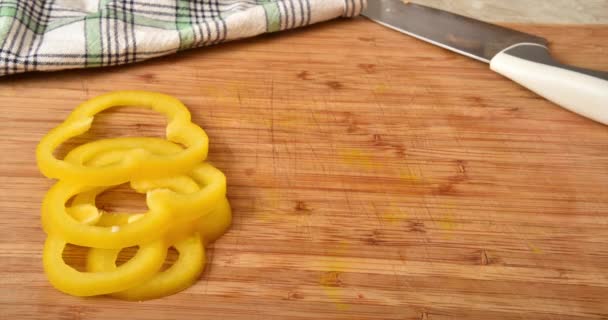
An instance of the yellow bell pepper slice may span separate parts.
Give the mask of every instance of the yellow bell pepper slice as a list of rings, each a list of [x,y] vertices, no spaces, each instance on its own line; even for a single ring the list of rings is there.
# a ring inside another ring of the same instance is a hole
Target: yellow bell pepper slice
[[[176,227],[173,233],[182,235],[181,240],[177,240],[173,246],[179,253],[177,261],[166,270],[158,273],[148,280],[141,284],[120,292],[110,293],[111,296],[126,300],[145,300],[158,298],[176,293],[185,289],[192,285],[204,270],[205,261],[204,248],[201,242],[208,243],[214,241],[226,231],[230,224],[231,218],[231,212],[228,200],[224,198],[213,211],[206,216],[199,219],[196,232],[185,238],[183,235],[188,227],[182,228]],[[117,269],[115,256],[119,250],[113,249],[91,249],[88,258],[87,269],[92,272],[107,272]],[[114,223],[120,223],[126,221],[128,216],[123,214],[115,217]]]
[[[206,158],[208,150],[208,138],[203,129],[191,122],[191,117],[187,108],[178,100],[170,96],[158,93],[142,91],[118,91],[95,97],[79,105],[62,124],[52,130],[41,139],[36,151],[37,162],[40,170],[45,176],[71,182],[75,184],[94,184],[98,186],[107,186],[121,184],[131,180],[166,177],[187,172]],[[116,106],[128,106],[152,109],[167,116],[168,122],[166,129],[166,136],[168,140],[186,146],[184,150],[164,155],[154,154],[140,147],[131,148],[119,161],[103,167],[93,167],[58,159],[53,154],[54,150],[64,142],[89,130],[96,114]]]
[[[157,298],[179,292],[189,287],[200,275],[204,268],[205,261],[204,250],[201,241],[208,243],[215,240],[226,231],[230,224],[231,216],[229,202],[224,198],[214,210],[195,224],[196,232],[192,233],[187,231],[188,226],[174,227],[174,233],[183,235],[186,231],[190,236],[176,242],[174,246],[179,253],[179,258],[170,268],[162,272],[157,273],[165,259],[167,247],[166,241],[157,241],[141,247],[133,258],[124,264],[117,267],[115,263],[120,250],[91,248],[87,257],[87,272],[80,272],[69,266],[63,261],[62,254],[66,243],[59,238],[51,235],[46,240],[43,256],[44,269],[52,285],[60,291],[77,296],[87,296],[109,294],[118,298],[129,300],[144,300]],[[125,213],[117,214],[105,213],[101,221],[104,225],[126,225],[133,216]]]
[[[78,146],[73,149],[65,156],[64,161],[72,164],[90,167],[102,167],[111,165],[121,162],[126,157],[128,157],[129,153],[136,149],[143,149],[147,152],[153,155],[164,156],[175,154],[183,151],[183,147],[178,144],[162,139],[147,137],[122,137],[118,138],[104,139],[94,141]]]
[[[149,210],[142,218],[130,224],[117,228],[111,228],[89,225],[81,223],[68,213],[66,206],[68,200],[79,193],[88,191],[90,187],[74,184],[64,181],[57,182],[49,191],[43,200],[42,211],[42,224],[48,234],[60,234],[67,242],[81,246],[111,249],[123,248],[151,241],[168,231],[170,225],[175,222],[193,220],[210,212],[214,205],[226,195],[226,182],[224,174],[207,163],[201,163],[189,175],[201,186],[200,190],[188,194],[178,193],[169,189],[160,189],[169,178],[157,180],[142,180],[138,182],[133,181],[132,185],[137,192],[146,192],[146,202]]]
[[[42,141],[36,153],[42,169],[45,164],[62,179],[49,192],[43,203],[43,226],[49,234],[43,254],[44,269],[53,285],[61,291],[78,296],[110,294],[123,299],[140,300],[155,298],[181,291],[189,286],[198,278],[204,267],[204,244],[213,241],[226,231],[231,222],[230,205],[225,197],[226,187],[225,175],[207,163],[197,165],[191,172],[174,170],[144,172],[150,170],[167,168],[163,161],[196,149],[196,145],[187,143],[193,136],[175,134],[173,141],[188,146],[185,150],[176,143],[154,138],[123,138],[100,140],[76,148],[62,161],[52,157],[52,152],[62,141],[86,131],[90,127],[93,115],[114,105],[129,105],[123,102],[117,103],[104,101],[90,107],[89,119],[78,112],[80,107],[54,133],[47,134],[49,141]],[[148,214],[106,213],[95,208],[95,198],[113,185],[131,180],[131,187],[141,193],[147,193],[147,202],[149,210]],[[80,272],[65,264],[61,255],[67,242],[90,247],[87,263],[88,272]],[[177,261],[170,269],[157,273],[166,255],[166,248],[170,243],[181,253]],[[140,249],[134,258],[117,268],[115,261],[121,248],[139,244]],[[94,179],[108,168],[114,168],[118,173],[99,182]],[[170,117],[170,121],[166,136],[172,140],[171,127],[179,116]],[[124,174],[134,170],[140,172],[121,176],[121,169]],[[64,205],[74,195],[70,208]],[[163,112],[161,107],[151,105],[150,108]],[[53,161],[46,161],[44,155],[50,155]],[[81,123],[84,118],[88,119],[86,126]],[[205,142],[204,159],[207,151]],[[175,164],[169,163],[172,170]]]
[[[73,199],[70,207],[66,207],[66,212],[76,220],[83,224],[109,227],[116,226],[122,221],[121,214],[115,213],[109,213],[98,210],[95,205],[97,196],[113,187],[95,187],[88,191],[77,194]],[[200,187],[194,180],[187,176],[179,176],[174,178],[158,179],[154,181],[164,189],[169,189],[175,192],[189,194],[200,190]],[[144,214],[128,213],[124,213],[129,215],[134,221],[144,216]],[[146,190],[141,185],[137,185],[140,193],[146,193]],[[43,220],[43,229],[48,230],[47,219]],[[152,185],[147,187],[151,190],[154,189]]]
[[[224,198],[210,213],[200,218],[194,223],[188,221],[173,226],[165,236],[167,243],[176,243],[172,246],[179,252],[178,260],[168,269],[155,275],[141,284],[120,292],[110,293],[115,297],[126,300],[148,300],[176,293],[189,287],[200,275],[204,268],[204,248],[201,243],[207,244],[214,241],[226,232],[231,223],[231,209],[228,200]],[[89,251],[87,267],[89,272],[108,272],[117,269],[115,262],[119,249],[102,249],[94,248]],[[97,220],[97,225],[102,225],[107,227],[120,226],[141,218],[143,214],[113,213],[104,213]],[[73,201],[76,205],[94,205],[96,196],[105,188],[99,188],[88,193],[82,193],[75,197]],[[193,188],[198,188],[197,184],[190,180],[191,185],[184,181],[176,185],[167,184],[167,187],[178,189],[183,192],[192,192]],[[93,221],[89,217],[83,216],[85,221]]]
[[[61,256],[66,243],[55,236],[49,236],[46,243],[43,256],[44,268],[53,286],[63,292],[78,296],[109,294],[118,298],[129,300],[147,300],[173,294],[189,287],[200,275],[204,267],[204,249],[201,242],[206,244],[214,241],[226,232],[231,222],[231,210],[228,200],[224,198],[211,212],[194,223],[190,223],[174,226],[165,239],[182,239],[180,240],[164,240],[162,247],[158,241],[142,247],[130,261],[117,268],[115,262],[120,250],[93,248],[89,250],[86,273],[80,272],[65,264]],[[104,213],[98,221],[98,225],[111,226],[122,226],[143,216],[143,214],[114,213]],[[160,250],[166,251],[167,241],[173,241],[179,253],[178,261],[165,271],[155,274],[151,271],[160,267],[165,258],[159,255]],[[80,204],[91,204],[86,201],[95,201],[95,196],[81,197]],[[196,236],[184,238],[188,234],[192,235],[193,227]],[[130,287],[123,291],[115,288]],[[133,286],[127,284],[140,283]]]
[[[57,235],[49,235],[45,242],[43,253],[43,268],[51,284],[57,289],[65,293],[77,296],[86,296],[101,295],[124,290],[140,284],[153,277],[163,265],[167,252],[164,240],[157,240],[141,246],[134,257],[122,265],[112,270],[101,272],[81,272],[66,264],[62,255],[67,242]]]
[[[144,138],[116,138],[121,142],[121,148],[112,148],[112,139],[94,142],[85,146],[76,148],[66,156],[66,160],[86,162],[95,166],[102,166],[114,162],[130,149],[136,146],[144,146],[148,151],[161,154],[165,154],[179,150],[179,146],[167,141]],[[66,209],[77,220],[86,224],[110,227],[123,224],[124,214],[116,213],[117,214],[102,213],[97,210],[91,210],[95,205],[95,198],[109,187],[97,187],[87,192],[81,193],[75,196],[72,202],[72,207]],[[229,202],[225,198],[213,212],[222,212],[209,214],[206,218],[198,220],[198,231],[202,236],[205,243],[213,242],[223,234],[231,224],[231,210]],[[201,188],[189,177],[182,176],[177,178],[157,179],[153,181],[141,181],[133,183],[140,192],[157,188],[167,188],[179,193],[193,193]],[[141,218],[142,214],[128,216],[133,220]],[[182,220],[189,222],[187,218]]]
[[[122,291],[111,293],[111,296],[127,300],[146,300],[158,298],[179,292],[191,286],[198,278],[204,269],[205,261],[205,250],[198,233],[195,233],[175,243],[173,247],[178,251],[179,255],[177,261],[165,271],[159,272],[143,283]],[[90,256],[88,266],[90,271],[101,272],[109,272],[121,267],[116,267],[115,262],[112,258],[112,250],[94,249],[94,252],[101,252],[98,256]]]
[[[232,222],[231,206],[228,200],[225,199],[219,203],[214,211],[206,216],[199,218],[196,229],[201,236],[205,245],[214,242],[226,232],[230,226]]]
[[[209,208],[224,197],[226,193],[226,178],[223,173],[207,163],[201,163],[186,176],[151,179],[131,180],[131,187],[138,192],[146,193],[146,200],[149,210],[141,219],[119,228],[110,228],[83,224],[73,217],[80,211],[94,212],[94,206],[81,203],[69,210],[64,206],[70,198],[80,193],[104,190],[100,188],[62,181],[57,182],[45,196],[42,207],[42,224],[47,233],[59,233],[70,243],[82,246],[109,249],[123,248],[154,240],[158,235],[168,231],[170,223],[174,219],[181,221],[191,221],[209,212]],[[95,155],[101,156],[106,152],[112,152],[112,156],[105,156],[104,161],[93,164],[102,166],[112,162],[122,154],[115,150],[129,150],[128,146],[137,145],[144,151],[154,140],[154,149],[174,149],[172,142],[137,138],[96,140],[81,146],[74,150],[76,156],[68,153],[67,159],[93,159]],[[175,192],[166,186],[182,185],[187,176],[203,187],[188,193]],[[114,142],[117,148],[110,148]]]
[[[122,158],[132,150],[136,148],[145,148],[145,150],[153,154],[164,155],[174,154],[180,152],[183,148],[176,144],[165,140],[153,138],[140,137],[136,138],[121,138],[100,140],[77,147],[70,151],[65,158],[66,162],[95,167],[100,167],[109,165],[121,161]],[[81,222],[92,225],[101,217],[101,213],[94,205],[94,200],[98,195],[111,188],[108,186],[104,187],[95,187],[88,191],[76,195],[72,201],[72,207],[66,208],[69,214]],[[182,188],[178,191],[173,186],[171,189],[177,192],[186,193],[194,192],[200,189],[198,185],[191,179],[184,177],[178,185]]]

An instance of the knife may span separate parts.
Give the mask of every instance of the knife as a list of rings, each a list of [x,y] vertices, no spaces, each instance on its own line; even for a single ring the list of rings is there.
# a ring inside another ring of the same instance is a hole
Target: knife
[[[559,63],[550,55],[546,39],[448,12],[412,3],[404,3],[400,0],[369,0],[367,7],[362,14],[377,23],[438,46],[489,64],[492,70],[514,81],[549,100],[571,111],[604,124],[608,125],[608,72],[590,70]]]

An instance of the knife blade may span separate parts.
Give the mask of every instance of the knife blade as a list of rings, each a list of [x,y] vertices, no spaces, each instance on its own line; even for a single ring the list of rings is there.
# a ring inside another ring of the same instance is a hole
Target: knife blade
[[[368,4],[362,15],[380,24],[416,38],[489,64],[492,70],[514,81],[553,102],[569,110],[604,124],[608,124],[608,72],[590,70],[563,64],[557,61],[550,55],[547,40],[543,38],[445,11],[409,2],[405,3],[399,0],[368,0]]]

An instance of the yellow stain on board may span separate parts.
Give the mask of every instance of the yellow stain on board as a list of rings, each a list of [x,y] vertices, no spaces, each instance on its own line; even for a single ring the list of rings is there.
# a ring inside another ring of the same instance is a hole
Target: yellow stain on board
[[[348,242],[344,240],[340,240],[335,248],[331,248],[328,250],[327,251],[328,253],[334,255],[338,254],[343,253],[351,248],[351,244]],[[346,264],[338,263],[335,265],[344,265]]]
[[[224,85],[220,86],[216,85],[208,85],[201,87],[201,91],[204,96],[214,98],[220,101],[230,102],[231,104],[240,105],[242,102],[241,92],[238,86],[234,85]]]
[[[202,87],[201,90],[206,96],[210,96],[214,97],[220,94],[221,92],[219,88],[215,86],[209,85]]]
[[[386,84],[382,83],[377,85],[376,85],[373,90],[373,92],[377,94],[381,94],[385,93],[388,89],[388,86]]]
[[[277,127],[283,129],[293,129],[297,128],[301,126],[301,118],[292,116],[286,116],[288,117],[278,118],[280,119],[275,119],[274,124]]]
[[[527,243],[527,245],[533,253],[538,254],[544,253],[543,252],[542,250],[531,243]]]
[[[321,285],[324,292],[327,297],[335,303],[337,309],[343,311],[348,309],[348,305],[339,301],[344,296],[343,289],[339,287],[340,283],[339,277],[341,273],[338,271],[331,271],[322,273],[318,283]]]
[[[251,117],[249,118],[242,118],[238,121],[242,122],[245,126],[250,127],[258,127],[266,129],[270,129],[273,124],[273,120],[266,118],[261,118]]]
[[[416,173],[408,169],[408,170],[401,171],[399,174],[399,178],[402,180],[412,183],[418,183],[422,181],[421,176]]]
[[[339,151],[339,155],[342,162],[349,165],[356,167],[370,169],[375,168],[380,166],[380,164],[376,163],[370,155],[366,154],[363,150],[351,148],[352,149],[343,149]]]
[[[438,222],[441,229],[449,231],[454,230],[456,227],[456,223],[454,220],[454,215],[450,212],[448,212],[440,217],[440,219]]]
[[[283,214],[281,214],[281,200],[282,194],[277,190],[271,189],[261,196],[255,199],[256,203],[255,205],[257,214],[257,217],[261,220],[268,222],[269,221],[276,221],[281,220],[286,216]]]
[[[222,97],[226,96],[226,92],[225,88],[214,85],[206,85],[201,88],[201,90],[206,96],[211,97]]]
[[[402,210],[400,206],[395,203],[391,202],[379,212],[379,215],[383,221],[393,225],[398,224],[408,219],[408,214]]]
[[[446,212],[440,216],[439,220],[437,222],[439,228],[443,230],[448,232],[443,236],[448,239],[452,239],[453,235],[453,234],[449,232],[454,230],[457,228],[457,224],[455,220],[455,217],[452,211],[452,209],[450,209],[451,205],[448,205],[448,208],[444,209]]]
[[[342,287],[342,283],[340,279],[341,274],[348,271],[351,267],[351,264],[343,261],[338,261],[339,257],[330,257],[347,253],[351,246],[347,241],[340,240],[336,246],[328,248],[327,252],[327,256],[323,258],[320,262],[327,271],[322,273],[319,278],[319,283],[326,297],[331,301],[335,303],[336,309],[342,311],[347,310],[350,306],[340,301],[346,298],[346,290]]]

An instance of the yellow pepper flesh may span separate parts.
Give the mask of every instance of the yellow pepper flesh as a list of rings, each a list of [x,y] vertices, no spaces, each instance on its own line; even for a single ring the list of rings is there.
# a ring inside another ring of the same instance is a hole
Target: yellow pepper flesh
[[[158,240],[141,246],[135,256],[127,262],[114,270],[106,272],[81,272],[66,264],[62,257],[66,242],[60,236],[50,235],[46,239],[43,251],[43,264],[44,270],[51,284],[60,291],[77,296],[89,296],[106,294],[124,290],[144,282],[156,274],[164,262],[167,252],[164,240]]]
[[[187,109],[179,100],[163,94],[141,91],[117,91],[93,98],[79,105],[62,124],[52,130],[41,139],[36,151],[37,162],[40,170],[46,177],[79,183],[93,183],[98,186],[104,186],[120,184],[133,179],[144,178],[154,178],[184,173],[206,158],[208,150],[208,138],[205,132],[198,126],[191,122],[191,116]],[[64,142],[89,130],[96,114],[100,112],[116,106],[129,106],[152,109],[167,116],[168,120],[166,131],[166,138],[171,141],[188,147],[180,152],[163,155],[153,154],[136,146],[130,148],[118,162],[102,167],[90,167],[79,163],[69,162],[55,158],[53,154],[54,150]]]
[[[75,296],[87,296],[107,294],[126,300],[143,300],[157,298],[184,290],[197,280],[204,268],[205,260],[204,245],[214,241],[226,232],[231,223],[231,207],[226,197],[226,179],[222,172],[207,163],[201,162],[207,155],[208,138],[201,128],[192,123],[188,110],[179,100],[162,94],[139,91],[121,91],[100,96],[87,101],[76,108],[66,120],[43,138],[36,151],[39,168],[47,177],[60,179],[46,194],[42,208],[42,222],[44,230],[49,234],[45,243],[43,255],[44,269],[52,285],[61,291]],[[52,153],[63,142],[88,130],[96,113],[118,105],[148,108],[164,114],[168,117],[167,140],[152,138],[119,138],[94,141],[75,148],[62,160],[55,158]],[[145,193],[148,213],[110,213],[97,209],[95,203],[96,197],[107,190],[127,181],[136,192]],[[62,255],[67,243],[88,247],[87,272],[81,272],[66,264]],[[134,257],[120,266],[115,266],[120,249],[132,246],[140,247]],[[169,247],[174,247],[179,253],[179,259],[167,270],[160,271]]]
[[[146,200],[149,210],[142,219],[114,230],[110,228],[83,224],[72,217],[79,214],[79,210],[93,211],[92,207],[81,202],[83,197],[91,197],[90,193],[104,191],[104,188],[94,188],[81,184],[75,184],[65,181],[59,181],[51,188],[45,197],[42,208],[42,221],[44,229],[49,233],[60,233],[67,242],[82,246],[111,249],[127,247],[153,240],[159,234],[165,233],[173,220],[182,221],[191,221],[211,211],[213,205],[225,197],[226,189],[226,180],[223,174],[208,163],[200,163],[188,175],[164,178],[135,180],[131,181],[131,186],[138,192],[147,194]],[[81,146],[78,152],[85,158],[90,154],[102,156],[106,150],[99,147],[104,146],[109,146],[113,140],[119,146],[123,140],[119,138],[96,141]],[[106,156],[104,162],[97,162],[96,165],[103,165],[107,162],[111,163],[122,154],[114,152],[112,157]],[[68,211],[65,203],[74,196],[79,205]],[[146,150],[148,140],[142,140],[139,144],[141,150]],[[172,148],[170,142],[165,141],[166,149]],[[158,143],[155,147],[160,149],[163,143]],[[204,186],[195,191],[195,185]],[[66,158],[73,159],[69,153]],[[139,138],[129,138],[135,141]]]

